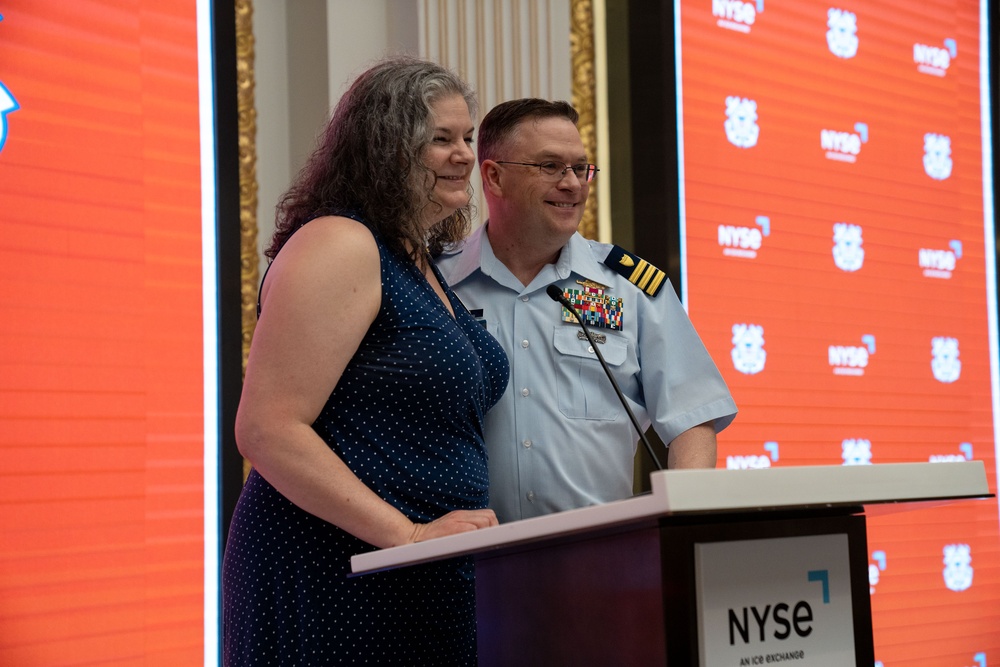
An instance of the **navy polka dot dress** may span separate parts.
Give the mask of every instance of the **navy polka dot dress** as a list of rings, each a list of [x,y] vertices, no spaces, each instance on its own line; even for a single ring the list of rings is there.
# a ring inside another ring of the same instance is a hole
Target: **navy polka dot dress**
[[[233,516],[223,566],[224,659],[227,667],[289,665],[472,665],[476,664],[474,570],[470,558],[458,559],[349,578],[351,556],[375,548],[294,505],[252,470]],[[424,523],[455,509],[485,509],[488,501],[487,463],[482,419],[506,388],[509,366],[501,347],[446,288],[456,319],[452,317],[418,268],[410,260],[393,255],[376,235],[382,270],[382,304],[376,318],[313,427],[365,484],[413,520]],[[351,303],[344,301],[343,317],[352,317]]]

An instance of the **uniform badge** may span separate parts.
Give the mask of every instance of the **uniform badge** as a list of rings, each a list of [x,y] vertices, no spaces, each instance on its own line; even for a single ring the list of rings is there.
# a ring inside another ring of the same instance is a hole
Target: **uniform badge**
[[[484,309],[473,309],[469,311],[477,323],[479,323],[483,328],[488,330],[488,325],[484,315]]]
[[[662,287],[666,276],[665,272],[650,264],[644,260],[618,246],[614,246],[604,262],[609,267],[638,287],[651,297],[655,297]]]
[[[583,318],[587,326],[619,331],[623,329],[623,299],[606,294],[607,286],[588,280],[577,282],[583,289],[564,289],[564,295],[574,306]],[[576,317],[563,306],[562,311],[562,321],[576,324]]]

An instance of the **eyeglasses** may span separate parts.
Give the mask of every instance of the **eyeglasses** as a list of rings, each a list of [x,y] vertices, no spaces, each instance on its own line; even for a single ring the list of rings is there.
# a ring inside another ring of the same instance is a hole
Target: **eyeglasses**
[[[564,163],[552,161],[548,161],[541,163],[537,163],[506,161],[493,161],[499,164],[509,164],[525,166],[537,167],[542,175],[555,178],[551,180],[560,180],[564,178],[567,171],[572,171],[580,182],[591,182],[596,174],[599,170],[597,166],[593,164],[583,164],[571,165]]]

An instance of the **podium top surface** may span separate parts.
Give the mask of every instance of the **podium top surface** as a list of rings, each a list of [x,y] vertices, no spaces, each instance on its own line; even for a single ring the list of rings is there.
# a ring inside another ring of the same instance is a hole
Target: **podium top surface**
[[[352,571],[359,574],[451,557],[486,552],[529,542],[618,526],[659,517],[775,510],[804,510],[835,507],[875,506],[888,504],[949,501],[990,497],[983,461],[964,462],[879,464],[856,466],[820,466],[780,467],[750,470],[705,469],[657,471],[651,474],[651,493],[619,501],[502,524],[498,526],[353,556]]]

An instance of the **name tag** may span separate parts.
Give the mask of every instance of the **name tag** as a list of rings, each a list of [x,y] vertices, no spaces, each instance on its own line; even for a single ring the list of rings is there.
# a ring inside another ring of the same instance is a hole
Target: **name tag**
[[[487,321],[484,316],[484,309],[474,309],[469,311],[470,313],[475,319],[484,329],[488,329],[487,325]]]

